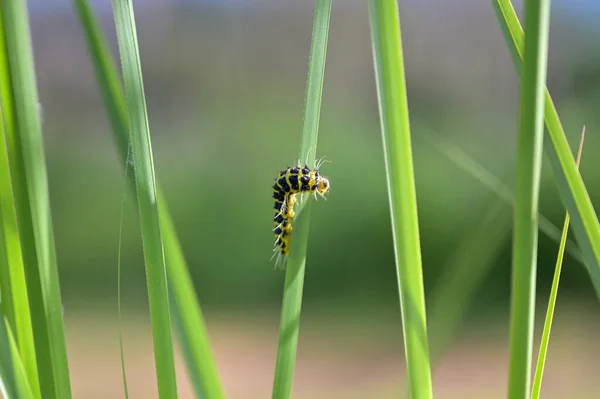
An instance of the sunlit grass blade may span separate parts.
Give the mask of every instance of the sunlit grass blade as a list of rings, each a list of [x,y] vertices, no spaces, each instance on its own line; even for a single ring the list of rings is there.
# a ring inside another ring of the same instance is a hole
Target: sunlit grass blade
[[[0,382],[0,398],[7,399],[19,398],[14,369],[13,352],[10,348],[8,329],[9,323],[3,311],[6,307],[6,303],[0,302]],[[4,266],[1,263],[0,266]]]
[[[291,394],[297,348],[303,289],[305,271],[311,201],[305,201],[299,205],[296,214],[294,226],[294,233],[286,272],[281,314],[277,355],[272,396],[275,399],[289,398]],[[323,85],[331,8],[331,0],[317,0],[313,28],[308,70],[301,144],[299,156],[300,161],[312,166],[315,162]]]
[[[543,92],[545,85],[549,28],[550,0],[525,0],[525,23],[527,35],[525,39],[525,54],[520,99],[517,171],[513,236],[510,336],[508,397],[512,399],[528,398],[530,394],[530,384],[535,298],[538,235],[539,189],[541,174],[543,139]]]
[[[403,326],[408,379],[411,398],[427,399],[433,397],[427,331],[416,194],[408,106],[406,91],[399,15],[396,0],[370,0],[371,31],[385,161],[395,254],[398,285]]]
[[[444,266],[444,271],[439,280],[439,284],[433,291],[428,302],[429,316],[429,325],[431,348],[431,360],[434,365],[443,355],[462,320],[477,291],[482,288],[482,284],[490,272],[494,259],[498,256],[511,229],[512,208],[502,199],[498,197],[480,221],[458,245],[449,259]]]
[[[14,203],[7,148],[2,115],[2,107],[0,106],[0,244],[0,280],[0,292],[2,299],[3,311],[9,324],[16,333],[18,348],[18,354],[24,365],[25,374],[29,380],[27,385],[31,386],[36,398],[40,398],[40,392],[35,350],[27,290],[17,226],[16,212]],[[2,31],[0,27],[0,43],[3,43]],[[0,49],[0,53],[4,50]]]
[[[575,237],[584,256],[585,262],[597,295],[600,299],[600,225],[589,196],[577,167],[559,118],[549,93],[546,88],[545,97],[544,118],[547,130],[546,142],[544,147],[552,168],[562,202],[570,216],[570,221]],[[492,0],[496,13],[517,72],[521,75],[521,69],[524,46],[524,34],[512,5],[509,0]]]
[[[10,291],[1,290],[4,298],[12,309],[12,316],[5,308],[5,314],[15,332],[19,350],[29,381],[36,398],[41,398],[33,334],[25,274],[17,225],[17,218],[8,155],[7,143],[2,115],[4,115],[2,104],[12,104],[11,95],[0,94],[0,220],[2,233],[0,243],[2,256],[5,263],[2,267],[6,274],[1,274],[9,279]],[[4,73],[8,73],[8,65],[5,56],[6,52],[2,26],[2,18],[0,13],[0,72],[0,86],[11,86],[10,79],[4,79]]]
[[[565,217],[564,225],[556,263],[546,317],[543,330],[534,380],[531,399],[539,399],[541,387],[545,362],[550,335],[556,301],[557,297],[561,271],[567,238],[570,218],[568,212]],[[581,137],[576,164],[579,167],[581,159],[585,135],[585,126],[584,126]]]
[[[461,148],[454,144],[443,135],[429,129],[425,130],[421,129],[420,132],[422,137],[435,147],[439,149],[442,154],[446,156],[462,169],[477,179],[485,186],[509,203],[514,207],[515,201],[513,193],[509,187],[475,160],[465,153]],[[553,224],[553,223],[541,213],[539,215],[539,229],[548,237],[557,243],[561,243],[561,230]],[[566,251],[585,268],[585,261],[583,255],[576,242],[567,239]]]
[[[39,113],[40,107],[38,100],[26,1],[1,1],[3,29],[6,41],[7,57],[10,66],[9,71],[2,71],[3,84],[10,82],[10,90],[6,87],[2,91],[3,114],[8,120],[6,132],[12,183],[14,191],[19,238],[25,270],[27,289],[41,394],[44,399],[67,399],[71,397],[71,393],[60,291],[52,227],[47,177]],[[18,331],[18,339],[25,336],[21,349],[28,353],[25,363],[29,377],[33,379],[35,372],[31,362],[33,351],[29,346],[27,326],[21,324]],[[25,306],[21,299],[18,306]]]
[[[178,311],[173,315],[174,325],[178,332],[179,342],[197,398],[216,399],[224,397],[208,338],[208,333],[187,265],[166,202],[161,193],[160,185],[157,183],[159,214],[169,280],[169,291],[171,308]],[[113,136],[122,163],[128,162],[129,138],[127,112],[124,95],[115,65],[107,46],[106,41],[87,1],[83,0],[73,0],[88,46],[102,98],[112,127]],[[127,175],[132,191],[136,192],[134,170]]]
[[[0,352],[0,398],[3,393],[5,399],[33,399],[39,397],[34,395],[22,361],[19,352],[16,341],[9,324],[4,315],[0,313],[0,348],[3,348]]]
[[[126,102],[130,125],[133,159],[136,181],[138,205],[146,270],[150,313],[153,335],[156,371],[159,395],[160,399],[177,399],[177,389],[171,326],[168,289],[164,250],[161,234],[153,160],[139,53],[132,0],[113,0],[113,8],[125,84]]]

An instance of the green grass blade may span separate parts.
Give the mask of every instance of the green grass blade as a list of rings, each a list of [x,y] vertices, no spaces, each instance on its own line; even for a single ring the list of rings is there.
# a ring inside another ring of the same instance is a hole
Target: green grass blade
[[[155,360],[159,397],[171,399],[177,398],[177,389],[171,328],[171,321],[165,259],[160,226],[154,168],[141,69],[132,0],[113,0],[113,7],[125,85],[126,101],[129,116],[140,220],[144,255],[145,259],[149,302],[154,343]]]
[[[6,141],[2,118],[2,108],[0,105],[0,220],[1,224],[0,235],[0,266],[2,270],[0,278],[6,281],[0,282],[3,303],[6,307],[4,312],[9,323],[16,332],[19,354],[23,361],[27,376],[36,398],[41,398],[39,383],[31,318],[29,307],[29,302],[17,225],[17,218],[14,200]],[[0,37],[0,44],[4,39]],[[0,36],[2,31],[0,26]]]
[[[275,399],[289,398],[291,393],[298,339],[299,328],[308,241],[309,220],[311,201],[304,201],[298,208],[295,219],[293,240],[287,265],[280,322],[278,347],[272,396]],[[331,7],[332,0],[317,0],[316,4],[308,71],[301,145],[299,159],[310,165],[315,164],[321,101],[323,86]]]
[[[525,39],[525,52],[520,101],[520,120],[519,127],[516,196],[514,219],[512,269],[510,343],[508,394],[510,399],[528,398],[530,393],[531,360],[533,335],[538,234],[539,189],[541,173],[543,141],[543,93],[546,77],[547,50],[549,30],[550,0],[525,0],[525,26],[528,33]]]
[[[6,303],[0,302],[0,382],[0,398],[7,399],[14,399],[18,398],[18,392],[14,370],[13,362],[13,353],[10,346],[8,331],[9,323],[3,311],[6,307]],[[0,291],[0,293],[4,293],[6,291]]]
[[[15,119],[12,89],[2,14],[0,9],[0,219],[2,223],[3,235],[1,244],[3,247],[4,257],[10,280],[10,294],[14,317],[11,317],[5,312],[15,331],[20,354],[31,386],[36,398],[41,397],[36,359],[35,348],[25,273],[17,224],[17,218],[15,200],[10,172],[10,164],[7,145],[8,139],[6,132],[11,131],[10,136],[15,137]]]
[[[546,88],[545,97],[544,118],[547,130],[545,150],[554,174],[561,199],[570,216],[572,226],[575,237],[584,256],[585,262],[597,295],[600,299],[600,225],[589,196],[575,162],[559,118],[549,93]],[[512,5],[509,0],[493,0],[493,5],[515,65],[516,70],[520,75],[524,45],[524,34]]]
[[[176,306],[172,307],[177,311],[174,315],[175,325],[179,330],[179,343],[182,347],[190,376],[197,398],[214,399],[226,398],[218,374],[216,365],[209,342],[209,337],[200,306],[195,294],[193,282],[189,274],[181,246],[175,233],[175,229],[164,199],[159,190],[159,210],[162,230],[170,233],[163,235],[165,253],[169,263],[169,286],[175,300]]]
[[[26,373],[25,368],[20,356],[16,341],[7,319],[0,312],[0,348],[3,348],[0,352],[0,394],[4,394],[4,399],[33,399],[40,396],[34,396],[33,391],[29,383],[29,379]]]
[[[4,115],[9,115],[10,126],[7,130],[7,144],[9,149],[12,181],[14,190],[20,241],[26,274],[27,288],[34,335],[36,357],[40,380],[40,390],[44,399],[67,399],[71,397],[71,393],[60,291],[52,227],[47,178],[39,112],[39,108],[26,2],[1,0],[3,24],[10,70],[2,72],[3,79],[10,75],[12,104],[3,104]],[[3,103],[7,92],[3,92]]]
[[[410,393],[412,398],[433,398],[427,331],[417,206],[412,154],[408,104],[406,91],[399,14],[396,0],[370,0],[370,14],[372,38],[384,152],[386,164],[387,179],[400,301],[404,334],[404,342]]]
[[[129,394],[124,354],[123,336],[122,327],[122,311],[121,306],[122,302],[121,297],[122,288],[121,279],[122,275],[121,270],[121,255],[123,224],[123,220],[125,200],[125,194],[121,202],[120,213],[118,241],[117,272],[117,302],[118,324],[118,332],[119,348],[121,364],[121,370],[123,385],[125,399],[129,399]],[[129,169],[129,162],[125,161],[125,176],[127,177]]]
[[[99,90],[106,109],[113,133],[113,137],[117,145],[122,164],[127,163],[130,143],[128,115],[122,85],[116,65],[116,61],[112,57],[100,26],[87,0],[73,0],[74,5],[87,43],[90,57],[94,67]],[[135,189],[135,173],[131,173],[130,177],[131,187]]]
[[[10,325],[15,325],[15,319],[13,299],[13,293],[10,275],[8,256],[5,246],[5,231],[6,229],[1,209],[0,210],[0,221],[1,225],[0,232],[0,304],[2,308],[0,309]],[[0,166],[0,174],[5,175],[10,173],[8,169],[6,169],[4,164]],[[1,112],[0,114],[0,140],[4,139],[2,124]],[[2,201],[2,197],[7,196],[0,191],[0,201]],[[8,160],[7,159],[1,155],[0,155],[0,161]],[[0,143],[0,150],[3,145],[5,143]]]
[[[224,398],[224,394],[219,379],[216,366],[208,338],[208,333],[190,274],[165,200],[161,193],[160,186],[157,182],[158,190],[158,206],[169,281],[170,304],[178,313],[173,315],[175,328],[178,329],[179,342],[186,364],[197,398],[214,399]],[[122,163],[128,162],[128,154],[129,140],[127,112],[124,95],[115,65],[107,46],[106,41],[87,1],[83,0],[74,0],[77,13],[87,41],[102,97],[112,128],[113,135]],[[136,193],[135,175],[132,171],[128,176],[132,191]]]
[[[534,380],[531,399],[538,399],[540,396],[541,386],[545,362],[550,335],[556,301],[557,297],[561,271],[567,238],[570,218],[568,212],[565,217],[564,225],[556,263],[546,317],[543,330]],[[585,133],[585,126],[584,126],[581,137],[577,159],[577,167],[580,164],[584,141]]]

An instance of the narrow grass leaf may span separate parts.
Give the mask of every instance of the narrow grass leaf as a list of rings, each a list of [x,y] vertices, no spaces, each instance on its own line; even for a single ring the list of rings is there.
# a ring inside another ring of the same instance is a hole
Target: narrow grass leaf
[[[11,288],[7,291],[2,288],[2,299],[7,301],[12,309],[10,318],[5,308],[5,314],[16,333],[16,338],[20,354],[31,386],[36,398],[40,398],[40,391],[30,310],[23,262],[17,224],[17,218],[14,200],[14,195],[10,173],[10,166],[8,156],[7,142],[2,119],[3,109],[1,105],[4,102],[0,100],[0,218],[1,226],[0,251],[4,265],[0,266],[7,275],[9,281],[7,285]],[[3,40],[3,31],[0,25],[0,54],[4,53],[2,48]],[[0,59],[0,71],[5,63]],[[10,81],[5,83],[10,85]]]
[[[403,324],[405,352],[410,393],[411,398],[433,398],[426,320],[425,304],[414,172],[412,153],[408,104],[406,90],[399,14],[396,0],[370,0],[370,18],[375,70],[388,189],[400,303]]]
[[[539,189],[541,173],[543,141],[543,93],[546,77],[547,50],[549,30],[550,0],[525,0],[525,21],[526,31],[523,75],[521,84],[518,147],[516,198],[513,235],[510,339],[508,394],[510,399],[528,398],[530,393],[531,360],[533,335],[538,234]]]
[[[19,396],[15,376],[13,362],[14,364],[13,355],[10,346],[8,331],[9,324],[7,319],[2,310],[7,306],[2,302],[0,302],[0,373],[0,398],[7,399],[17,399]],[[1,295],[5,291],[0,291]]]
[[[173,315],[174,325],[178,332],[179,342],[197,398],[214,399],[225,398],[220,382],[208,338],[208,333],[190,274],[165,200],[161,193],[160,186],[157,182],[158,202],[161,231],[165,253],[169,284],[170,306],[178,312]],[[74,0],[75,7],[88,44],[89,51],[102,97],[112,128],[113,137],[123,164],[128,161],[129,136],[127,112],[124,95],[115,65],[107,46],[106,41],[87,1],[83,0]],[[135,169],[127,176],[133,193],[137,192],[135,181]]]
[[[161,234],[153,160],[141,69],[132,0],[113,0],[113,7],[125,85],[126,101],[129,117],[140,221],[142,233],[142,239],[146,268],[149,304],[154,343],[155,359],[159,398],[177,399],[177,389],[171,328],[171,321],[165,258]]]
[[[531,399],[538,399],[540,396],[541,386],[545,362],[550,335],[556,301],[557,297],[561,271],[568,231],[570,218],[568,212],[565,217],[564,225],[556,263],[546,317],[543,330],[534,380]],[[576,164],[579,168],[583,148],[585,133],[585,126],[584,126],[581,137]]]
[[[33,399],[40,396],[34,396],[33,391],[29,383],[29,379],[26,373],[24,365],[21,359],[15,338],[7,319],[0,312],[0,348],[4,348],[0,353],[0,394],[4,394],[4,399]]]
[[[545,94],[544,118],[547,130],[545,150],[554,174],[561,199],[570,216],[570,221],[576,239],[583,254],[588,272],[597,295],[600,299],[600,225],[589,196],[577,167],[559,118],[547,88]],[[492,2],[500,25],[510,52],[512,56],[517,73],[521,74],[521,68],[524,49],[524,34],[512,5],[509,0],[493,0]]]
[[[121,279],[122,275],[121,270],[121,253],[123,224],[124,208],[126,196],[124,195],[121,202],[119,226],[118,243],[117,274],[117,301],[118,323],[118,332],[119,346],[121,365],[121,369],[125,399],[129,399],[129,395],[125,362],[124,353],[123,337],[122,326],[123,328],[122,319],[122,313],[121,304],[122,306],[121,294],[122,290],[121,285]],[[129,169],[129,162],[125,161],[125,177],[127,177]]]
[[[308,241],[309,220],[311,201],[305,201],[298,206],[295,219],[293,242],[287,264],[279,332],[279,338],[272,397],[276,399],[288,399],[291,395],[292,385],[297,348],[303,289]],[[332,0],[317,0],[313,28],[308,71],[301,145],[299,157],[300,161],[310,165],[315,163],[326,56],[328,35]]]
[[[18,230],[24,264],[36,357],[42,397],[50,399],[56,398],[67,399],[71,397],[70,381],[67,358],[62,307],[51,218],[47,176],[39,113],[40,109],[38,98],[26,2],[1,0],[0,5],[10,71],[2,71],[3,82],[9,75],[11,92],[5,87],[2,93],[3,114],[8,120],[6,132],[12,182],[14,190]],[[27,369],[31,379],[34,373],[31,363],[32,350],[28,347]],[[29,345],[25,340],[19,345]]]

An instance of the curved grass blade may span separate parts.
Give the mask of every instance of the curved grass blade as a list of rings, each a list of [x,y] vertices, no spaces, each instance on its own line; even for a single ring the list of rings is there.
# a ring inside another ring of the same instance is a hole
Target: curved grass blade
[[[308,244],[308,232],[311,201],[304,201],[298,208],[294,230],[293,242],[287,264],[280,324],[278,348],[272,396],[275,399],[285,399],[290,397],[291,393],[297,347],[306,261],[306,252]],[[316,5],[309,62],[302,134],[302,139],[299,158],[311,166],[315,163],[320,112],[331,9],[332,0],[317,0]]]
[[[541,174],[543,139],[543,93],[546,77],[547,51],[549,30],[550,0],[525,0],[525,19],[526,31],[523,75],[521,84],[516,193],[516,202],[514,215],[511,302],[510,343],[508,398],[528,398],[530,394],[531,359],[533,337],[538,235],[539,189]]]
[[[574,234],[584,256],[585,262],[597,295],[600,299],[600,225],[589,196],[575,162],[559,118],[547,88],[545,94],[544,120],[546,125],[547,142],[544,148],[552,168],[562,202],[569,213]],[[505,36],[505,40],[512,56],[517,73],[521,73],[523,50],[524,34],[512,5],[509,0],[493,0],[492,2],[500,25]]]
[[[568,231],[570,218],[568,212],[565,217],[564,225],[555,269],[548,306],[546,317],[543,330],[534,380],[531,399],[538,399],[540,395],[541,386],[546,356],[550,335],[551,328],[557,296],[559,283]],[[579,167],[581,159],[585,134],[585,126],[583,127],[576,164]]]
[[[26,2],[14,0],[1,0],[2,20],[10,69],[2,71],[3,87],[2,91],[3,113],[5,119],[11,175],[14,192],[19,239],[23,258],[37,366],[39,373],[39,390],[45,399],[70,399],[71,393],[60,291],[52,227],[47,178],[39,112],[39,108]],[[26,351],[25,365],[32,385],[36,390],[35,367],[32,362],[33,350],[30,346],[29,328],[23,319],[18,331],[18,338],[21,351]],[[19,289],[19,306],[24,306],[21,279],[12,289]]]
[[[212,351],[209,343],[207,330],[191,277],[165,200],[157,183],[159,214],[168,275],[170,303],[172,309],[178,311],[173,316],[175,328],[178,330],[179,342],[197,398],[219,399],[224,397]],[[112,127],[113,138],[116,144],[122,162],[128,162],[129,132],[127,111],[123,92],[116,68],[101,30],[87,0],[73,0],[88,46],[102,98]],[[135,169],[128,176],[131,189],[136,196]]]
[[[155,361],[159,398],[177,399],[177,389],[171,328],[171,321],[165,259],[160,226],[156,186],[149,127],[148,123],[141,68],[133,8],[131,0],[113,0],[113,8],[122,65],[128,113],[129,117],[139,212],[146,269],[149,303],[154,344]]]
[[[387,179],[395,254],[397,275],[404,334],[404,342],[410,393],[412,398],[433,398],[427,330],[416,195],[413,166],[408,105],[405,82],[399,14],[396,0],[371,0],[370,5],[371,29],[383,144],[386,164]]]

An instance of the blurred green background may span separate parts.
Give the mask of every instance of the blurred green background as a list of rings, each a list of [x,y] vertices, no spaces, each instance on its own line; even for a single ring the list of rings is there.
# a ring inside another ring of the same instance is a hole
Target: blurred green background
[[[284,275],[269,263],[273,244],[271,184],[278,171],[297,160],[314,4],[309,0],[190,1],[134,1],[156,171],[168,201],[206,317],[222,379],[230,398],[261,398],[270,397]],[[333,184],[328,199],[313,206],[295,388],[295,398],[393,398],[401,392],[404,368],[399,308],[366,1],[333,2],[317,156],[330,160],[321,169]],[[60,274],[65,309],[74,398],[121,397],[116,310],[116,280],[119,222],[123,203],[122,255],[125,356],[132,398],[156,398],[143,260],[135,202],[124,180],[125,165],[119,163],[82,34],[70,1],[29,1]],[[451,257],[497,201],[498,196],[449,157],[449,140],[513,189],[519,84],[490,2],[471,0],[462,2],[400,0],[426,290],[429,296],[446,278]],[[510,282],[510,218],[505,219],[504,233],[478,232],[483,246],[487,236],[499,245],[489,264],[468,266],[490,268],[476,290],[451,346],[434,366],[434,391],[437,398],[505,398],[508,351],[508,313]],[[554,1],[547,82],[573,149],[585,124],[587,128],[581,171],[594,205],[600,204],[599,116],[600,56],[598,52],[600,7],[594,0]],[[594,398],[600,390],[593,368],[599,367],[598,304],[584,267],[566,254],[542,394],[546,398]],[[541,328],[558,245],[546,235],[540,234],[537,325]],[[540,207],[544,216],[561,230],[565,215],[548,164],[544,164]],[[110,1],[93,1],[116,58],[118,54]],[[182,398],[192,396],[180,361]],[[443,317],[431,336],[446,333]]]

